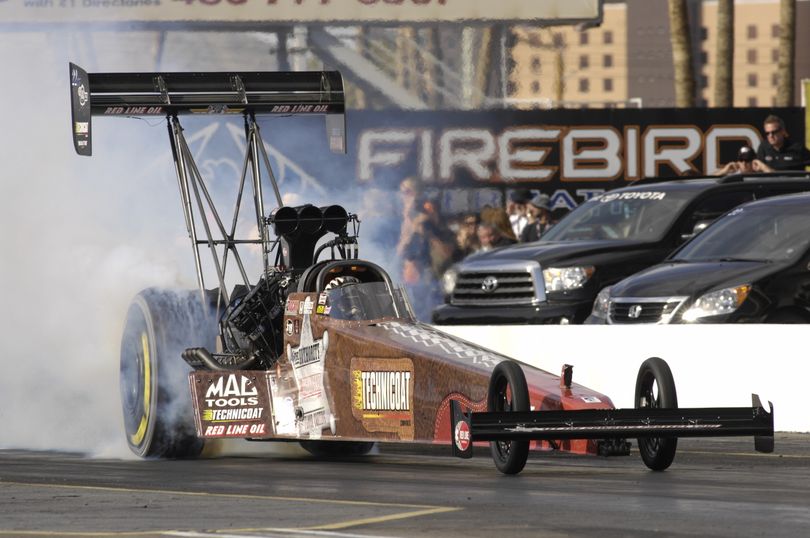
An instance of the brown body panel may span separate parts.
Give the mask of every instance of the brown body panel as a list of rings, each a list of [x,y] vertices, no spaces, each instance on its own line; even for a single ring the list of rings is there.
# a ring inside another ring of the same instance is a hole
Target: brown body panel
[[[474,411],[485,411],[490,374],[497,364],[510,358],[441,332],[430,326],[407,319],[383,319],[368,321],[352,321],[330,317],[326,294],[291,293],[285,306],[285,351],[270,371],[196,372],[190,374],[198,434],[202,437],[220,437],[364,440],[397,442],[450,443],[450,400],[455,399]],[[537,410],[613,408],[612,402],[605,396],[575,384],[569,389],[561,386],[559,376],[521,363],[527,379],[532,407]],[[553,448],[593,453],[596,444],[585,440],[537,444],[541,448]],[[224,411],[211,406],[223,403],[248,411]],[[211,422],[213,417],[236,418],[222,422]],[[249,432],[242,435],[225,432]]]

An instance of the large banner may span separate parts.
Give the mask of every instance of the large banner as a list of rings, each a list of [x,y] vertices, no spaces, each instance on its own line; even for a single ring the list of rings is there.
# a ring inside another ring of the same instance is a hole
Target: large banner
[[[1,0],[0,5],[0,23],[35,23],[164,22],[183,23],[189,22],[336,23],[414,23],[480,21],[541,21],[545,24],[567,24],[585,21],[601,21],[602,0]]]
[[[307,121],[318,122],[320,118],[290,118],[289,127],[275,127],[272,119],[264,133],[272,148],[310,175],[309,185],[335,186],[343,191],[352,185],[362,189],[396,189],[403,178],[413,177],[439,202],[443,214],[452,215],[502,203],[510,190],[523,187],[537,189],[552,195],[553,205],[572,207],[593,196],[644,177],[710,175],[734,157],[742,144],[757,148],[762,141],[762,120],[771,113],[784,118],[789,134],[801,141],[806,125],[802,108],[704,109],[630,109],[530,111],[420,112],[396,111],[382,112],[348,111],[348,156],[330,154],[324,138],[309,136],[305,140],[291,134],[297,123],[302,132],[317,132],[320,126],[301,123]]]

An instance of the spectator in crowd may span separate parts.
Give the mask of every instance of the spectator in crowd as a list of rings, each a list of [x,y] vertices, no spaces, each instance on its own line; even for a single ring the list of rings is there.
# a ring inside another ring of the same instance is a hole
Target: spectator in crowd
[[[477,229],[479,222],[479,216],[475,213],[471,213],[463,216],[460,221],[460,225],[456,236],[456,240],[459,251],[461,257],[465,257],[470,254],[480,249],[480,243],[477,234]]]
[[[528,222],[521,233],[520,242],[530,242],[538,240],[551,226],[550,217],[550,200],[549,196],[543,193],[539,193],[527,204],[527,212]]]
[[[486,206],[481,212],[480,224],[490,224],[495,228],[497,235],[498,246],[502,246],[517,243],[518,239],[513,230],[507,212],[503,208]]]
[[[506,246],[513,243],[504,242],[504,238],[493,224],[486,222],[481,222],[477,228],[477,234],[480,246],[478,252],[488,251],[501,246]]]
[[[759,145],[757,152],[757,159],[773,170],[802,170],[810,164],[810,151],[800,143],[790,139],[783,120],[777,115],[769,115],[764,119],[763,132],[766,140]]]
[[[566,207],[557,207],[552,210],[550,217],[550,222],[552,226],[556,224],[570,212],[570,208]]]
[[[739,173],[770,172],[774,170],[758,159],[756,159],[756,155],[754,151],[750,146],[744,145],[738,151],[736,160],[731,161],[714,173],[714,175],[727,175]]]
[[[527,210],[527,205],[533,197],[533,193],[527,189],[519,189],[510,193],[509,197],[510,201],[507,205],[507,212],[513,232],[516,238],[519,237],[528,220],[526,212]]]
[[[421,196],[417,196],[412,205],[409,221],[410,232],[405,238],[400,255],[402,262],[402,279],[408,290],[411,297],[416,315],[421,320],[429,320],[430,311],[442,300],[439,280],[444,272],[451,264],[460,259],[460,255],[456,245],[454,235],[442,220],[437,208],[433,202]]]
[[[400,229],[400,234],[396,250],[398,256],[402,258],[405,249],[411,239],[415,229],[414,219],[417,215],[416,207],[417,203],[417,199],[421,196],[421,190],[419,185],[414,178],[409,177],[403,180],[400,185],[399,190],[400,199],[402,204],[402,217]]]

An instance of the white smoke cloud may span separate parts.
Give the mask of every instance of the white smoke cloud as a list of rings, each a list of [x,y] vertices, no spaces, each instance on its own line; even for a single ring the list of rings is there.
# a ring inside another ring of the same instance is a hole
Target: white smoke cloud
[[[72,61],[92,71],[273,69],[274,65],[256,65],[239,53],[238,38],[230,38],[237,64],[210,65],[214,60],[196,55],[165,58],[156,66],[154,36],[146,31],[133,36],[84,34],[77,32],[6,33],[0,55],[5,77],[2,92],[5,111],[0,143],[3,153],[0,187],[0,276],[3,288],[0,327],[4,357],[0,379],[0,448],[60,449],[110,457],[131,457],[124,438],[118,380],[120,338],[128,305],[137,291],[150,286],[195,289],[196,279],[169,150],[164,120],[94,119],[93,158],[78,157],[74,152],[70,132],[68,61]],[[320,205],[342,203],[349,211],[361,214],[365,233],[390,220],[396,209],[395,201],[381,193],[345,192],[304,201]],[[389,250],[363,243],[362,257],[391,266]],[[181,39],[189,51],[203,50],[204,34],[187,34]]]

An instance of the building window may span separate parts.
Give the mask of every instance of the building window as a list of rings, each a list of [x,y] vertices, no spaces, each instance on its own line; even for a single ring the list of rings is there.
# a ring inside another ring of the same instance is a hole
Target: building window
[[[705,75],[701,75],[700,80],[701,89],[702,88],[707,88],[709,83],[709,77]]]
[[[708,28],[704,26],[703,25],[700,29],[700,39],[704,41],[708,38]]]
[[[701,51],[700,54],[700,63],[705,66],[708,62],[708,53],[705,51]]]
[[[747,38],[750,39],[756,39],[757,37],[757,29],[756,25],[748,25],[747,28]]]
[[[531,83],[531,92],[534,94],[539,94],[540,92],[540,85],[539,81],[536,80]]]
[[[589,79],[585,78],[580,78],[579,81],[579,92],[582,93],[587,93],[589,90]]]
[[[604,42],[604,44],[612,44],[613,42],[613,32],[608,30],[604,32],[603,36]]]
[[[584,69],[588,68],[589,64],[589,57],[586,55],[580,55],[579,60],[579,67],[580,69]]]
[[[753,96],[749,97],[748,98],[748,106],[750,107],[754,107],[758,106],[758,104],[757,97]]]
[[[580,38],[579,39],[580,45],[587,45],[589,40],[588,37],[589,37],[587,32],[584,31],[579,33]]]
[[[779,83],[779,74],[775,72],[772,75],[772,85],[773,87],[777,87]]]
[[[772,27],[772,31],[771,33],[773,38],[777,38],[781,36],[781,26],[778,24],[773,24]]]
[[[603,67],[608,68],[612,67],[613,65],[613,56],[610,54],[607,54],[603,55]]]
[[[613,85],[613,79],[611,78],[605,78],[607,79],[603,79],[603,91],[608,92],[612,92],[614,88]]]
[[[747,83],[748,87],[757,87],[758,83],[758,78],[756,73],[749,73],[747,76]]]
[[[747,56],[747,63],[751,65],[756,64],[757,62],[757,50],[755,49],[749,49],[748,48],[746,58]]]
[[[780,54],[778,49],[772,49],[772,53],[771,55],[773,64],[774,63],[778,63]]]
[[[531,68],[534,73],[540,73],[541,69],[541,60],[539,56],[533,56],[532,59],[531,64]]]

